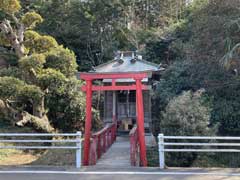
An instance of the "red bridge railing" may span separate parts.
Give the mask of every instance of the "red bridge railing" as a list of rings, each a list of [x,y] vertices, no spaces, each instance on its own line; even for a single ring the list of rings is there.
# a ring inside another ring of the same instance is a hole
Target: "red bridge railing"
[[[130,138],[130,157],[131,165],[134,166],[139,166],[139,144],[138,139],[137,126],[134,126],[130,132],[129,134]]]
[[[106,152],[114,142],[116,139],[116,124],[112,123],[107,125],[101,130],[93,134],[92,137],[90,149],[90,154],[89,165],[95,165],[97,161],[102,155],[102,154]]]

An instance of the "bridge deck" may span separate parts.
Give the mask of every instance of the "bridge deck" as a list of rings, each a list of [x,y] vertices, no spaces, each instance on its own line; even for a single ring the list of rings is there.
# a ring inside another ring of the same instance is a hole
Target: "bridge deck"
[[[128,136],[124,137],[118,136],[116,141],[104,155],[98,160],[96,166],[94,167],[130,167],[130,145],[129,138]]]

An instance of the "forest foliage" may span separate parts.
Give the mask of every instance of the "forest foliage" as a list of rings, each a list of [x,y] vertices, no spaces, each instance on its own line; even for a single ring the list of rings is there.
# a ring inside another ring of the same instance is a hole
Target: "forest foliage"
[[[210,126],[219,125],[217,134],[222,136],[229,135],[239,136],[239,91],[237,90],[239,86],[239,48],[236,47],[240,41],[240,30],[238,25],[239,19],[239,9],[240,5],[238,1],[234,0],[227,1],[215,0],[208,1],[195,1],[186,11],[185,18],[172,29],[169,31],[173,40],[167,46],[169,52],[173,51],[170,61],[170,65],[163,75],[163,79],[159,84],[155,96],[156,102],[160,102],[154,111],[156,118],[156,122],[164,119],[161,112],[165,112],[167,106],[176,96],[180,96],[185,91],[196,91],[204,87],[205,92],[204,94],[209,100],[209,106],[211,107]],[[155,44],[159,44],[158,40]]]
[[[52,132],[58,130],[71,131],[75,131],[83,128],[85,115],[85,99],[83,94],[80,90],[81,82],[76,77],[77,68],[76,57],[73,51],[59,44],[55,38],[37,31],[35,27],[44,21],[40,14],[33,10],[27,10],[25,4],[17,0],[0,0],[0,39],[1,51],[4,55],[1,59],[3,66],[0,70],[0,109],[1,117],[18,126],[30,125],[39,131],[48,132]],[[94,111],[94,118],[97,122],[99,119],[97,111]]]

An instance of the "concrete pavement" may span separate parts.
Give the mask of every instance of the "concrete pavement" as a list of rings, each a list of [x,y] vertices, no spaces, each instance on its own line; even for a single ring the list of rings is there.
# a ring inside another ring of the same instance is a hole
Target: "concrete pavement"
[[[123,168],[119,169],[113,168],[105,168],[83,167],[80,171],[74,168],[70,169],[63,168],[47,167],[42,168],[38,167],[21,167],[17,168],[0,168],[0,180],[63,180],[124,180],[122,179],[131,180],[240,180],[240,169],[207,169],[189,168],[183,169],[177,168],[173,168],[165,170],[160,170],[157,168]]]
[[[180,175],[182,176],[176,175],[89,175],[91,174],[86,175],[80,174],[81,175],[76,175],[56,174],[37,174],[39,175],[33,174],[16,174],[12,173],[14,174],[0,174],[0,180],[239,180],[240,178],[239,176],[228,176],[230,177],[224,176],[217,176],[208,175],[210,176],[204,175]]]
[[[106,153],[104,153],[102,157],[98,160],[96,165],[94,166],[97,168],[99,168],[104,167],[105,169],[110,167],[112,168],[116,168],[131,167],[130,162],[130,148],[129,137],[127,136],[120,137],[122,136],[118,137],[117,137],[116,141]]]

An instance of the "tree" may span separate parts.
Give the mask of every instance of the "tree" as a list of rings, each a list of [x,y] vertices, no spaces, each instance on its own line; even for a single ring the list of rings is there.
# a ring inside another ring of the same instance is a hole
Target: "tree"
[[[155,38],[156,34],[160,34],[164,28],[173,22],[179,21],[183,16],[183,11],[186,7],[185,0],[177,0],[177,4],[175,0],[91,0],[87,1],[65,0],[51,0],[49,1],[42,1],[43,3],[35,9],[43,15],[45,20],[39,27],[40,31],[51,35],[57,39],[61,43],[73,50],[76,54],[79,66],[79,70],[84,71],[90,70],[92,66],[96,66],[111,59],[115,50],[142,50],[149,37]],[[59,14],[64,14],[63,16],[59,16]],[[169,12],[171,8],[171,14]]]
[[[0,7],[1,13],[5,15],[0,24],[1,42],[4,42],[2,39],[6,42],[1,44],[4,46],[11,47],[16,54],[18,59],[20,59],[19,63],[19,67],[28,75],[28,77],[23,73],[24,78],[31,84],[35,79],[30,76],[35,75],[41,67],[44,62],[43,56],[39,55],[27,56],[24,45],[24,34],[27,29],[31,29],[35,27],[39,23],[43,21],[40,15],[34,12],[28,12],[21,16],[17,16],[21,8],[19,1],[15,0],[8,1],[6,0],[0,0]],[[15,115],[9,118],[18,119],[17,124],[22,124],[33,121],[36,122],[36,121],[46,123],[50,125],[47,118],[44,106],[44,97],[43,93],[30,93],[37,89],[26,84],[20,80],[16,79],[8,79],[8,77],[4,77],[0,79],[2,80],[1,89],[3,90],[1,94],[1,98],[2,104],[6,105],[2,107],[1,111],[7,111],[3,108],[9,109],[13,109],[8,102],[11,100],[14,101],[20,99],[21,95],[25,97],[23,92],[27,91],[31,97],[25,98],[31,101],[32,109],[32,115],[26,112],[22,112],[21,115]],[[3,95],[10,93],[7,86],[13,86],[14,93],[7,97]],[[50,131],[50,128],[43,127],[45,131]],[[43,94],[40,96],[36,96],[36,94]],[[18,86],[15,85],[16,81],[18,84]],[[24,102],[26,100],[23,98]],[[18,110],[13,110],[16,112]],[[6,81],[9,80],[9,82]]]
[[[0,98],[1,96],[0,103],[0,112],[4,117],[8,117],[11,121],[11,122],[15,123],[19,126],[23,126],[26,124],[30,124],[37,130],[41,131],[52,132],[53,129],[48,120],[44,107],[43,100],[44,94],[39,87],[33,85],[29,85],[20,80],[16,78],[10,77],[0,77]],[[12,107],[17,107],[24,106],[20,108],[27,110],[30,104],[34,107],[30,110],[35,111],[30,113],[26,111],[19,113],[18,109]],[[17,122],[13,121],[12,119],[17,119]]]
[[[37,13],[33,11],[27,11],[22,16],[22,11],[26,11],[26,9],[22,9],[18,0],[0,0],[1,19],[0,28],[0,44],[5,52],[16,54],[16,63],[12,64],[9,63],[9,67],[0,70],[0,98],[1,106],[0,111],[4,118],[8,119],[20,126],[30,124],[38,130],[46,132],[52,132],[53,128],[71,128],[70,131],[74,128],[82,128],[84,121],[83,116],[77,112],[84,112],[85,107],[84,102],[84,97],[79,90],[79,86],[80,82],[76,79],[75,75],[77,66],[75,56],[73,52],[59,45],[53,37],[47,35],[43,35],[33,30],[39,23],[43,22],[43,18]],[[60,119],[63,124],[55,123]],[[98,120],[97,111],[94,117]],[[81,125],[76,124],[80,121]],[[66,108],[69,112],[65,111]]]
[[[16,15],[19,11],[21,7],[19,1],[17,0],[9,0],[11,1],[5,0],[1,0],[0,3],[0,10],[5,14],[6,18],[3,19],[0,24],[0,27],[2,38],[6,38],[4,39],[8,42],[4,44],[10,46],[15,50],[17,57],[20,58],[24,56],[25,54],[23,42],[24,40],[24,33],[26,29],[31,29],[35,27],[38,23],[42,22],[42,17],[38,14],[34,12],[29,12],[25,14],[21,17],[21,19],[16,17]]]
[[[161,130],[164,134],[168,135],[179,136],[192,136],[194,135],[199,136],[203,135],[207,136],[215,134],[210,128],[210,116],[211,110],[206,103],[205,105],[202,98],[202,95],[205,90],[201,89],[193,93],[191,91],[183,92],[181,95],[174,98],[169,102],[163,114],[163,118],[160,124]]]
[[[239,112],[237,108],[239,105],[239,78],[238,73],[239,63],[238,49],[239,37],[239,29],[236,22],[239,12],[239,2],[234,0],[227,1],[217,0],[207,1],[209,0],[196,0],[186,9],[183,23],[171,26],[170,32],[168,28],[163,36],[174,40],[167,46],[170,52],[177,52],[175,57],[171,61],[166,71],[164,72],[155,92],[154,107],[153,105],[154,120],[156,131],[156,135],[160,130],[159,121],[163,121],[163,115],[158,111],[165,112],[168,103],[174,98],[178,96],[185,91],[195,91],[202,88],[206,90],[206,95],[212,98],[212,102],[210,124],[219,124],[218,135],[239,135]],[[153,44],[147,45],[148,56],[160,63],[165,60],[165,57],[157,59],[156,53],[164,51],[166,46],[161,46],[162,38]],[[225,63],[227,68],[222,68]]]
[[[67,77],[71,77],[75,76],[76,72],[77,65],[76,62],[76,58],[74,53],[68,49],[64,49],[63,47],[59,47],[58,49],[54,49],[46,53],[46,60],[45,67],[55,69],[57,69],[63,74]]]
[[[189,91],[185,91],[180,95],[172,99],[168,104],[163,114],[163,118],[160,124],[161,130],[165,135],[178,136],[214,136],[217,130],[217,126],[213,127],[210,127],[210,122],[211,110],[208,102],[204,102],[203,94],[205,91],[203,88],[193,93],[193,92]],[[168,164],[172,166],[187,166],[191,165],[194,160],[197,159],[198,155],[197,153],[177,153],[171,154],[170,152],[167,157]],[[181,140],[181,142],[192,142],[189,140]]]
[[[127,1],[123,0],[97,0],[83,1],[69,0],[65,1],[59,0],[53,0],[46,2],[38,8],[39,12],[44,15],[45,20],[39,27],[40,31],[51,35],[56,38],[60,42],[76,53],[77,59],[79,65],[79,70],[84,71],[88,71],[94,66],[98,65],[111,59],[113,55],[113,51],[118,49],[117,47],[118,43],[115,39],[114,35],[117,30],[124,26],[124,20],[123,16],[124,12],[124,8]],[[59,14],[64,14],[63,16],[59,16]]]

